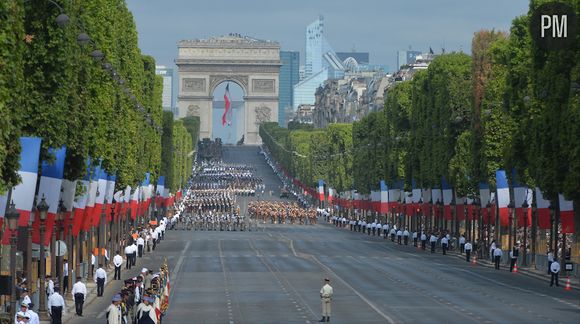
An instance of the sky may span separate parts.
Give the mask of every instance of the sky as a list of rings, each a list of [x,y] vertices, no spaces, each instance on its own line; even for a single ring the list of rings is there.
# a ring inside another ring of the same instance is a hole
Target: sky
[[[139,35],[139,45],[144,54],[152,55],[159,65],[173,67],[177,52],[177,42],[186,39],[200,39],[235,33],[279,42],[282,50],[301,51],[301,61],[304,57],[305,27],[322,13],[325,19],[325,33],[330,44],[336,52],[355,50],[361,52],[369,52],[371,64],[386,64],[392,70],[396,68],[397,50],[413,49],[426,52],[431,47],[437,54],[444,47],[447,52],[456,51],[470,52],[472,35],[477,31],[483,29],[509,30],[512,19],[527,12],[529,0],[346,0],[213,0],[207,1],[185,0],[125,0],[133,14]]]

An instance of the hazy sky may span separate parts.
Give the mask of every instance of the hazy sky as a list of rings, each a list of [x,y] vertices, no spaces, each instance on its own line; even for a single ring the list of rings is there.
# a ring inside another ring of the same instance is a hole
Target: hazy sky
[[[305,27],[320,14],[324,15],[327,39],[336,51],[350,51],[353,47],[358,51],[369,51],[371,63],[386,64],[393,70],[396,65],[396,52],[400,49],[428,50],[430,46],[438,53],[443,46],[449,51],[461,49],[469,53],[473,33],[481,29],[494,29],[508,30],[512,19],[527,12],[529,0],[330,0],[127,0],[129,8],[134,14],[139,34],[140,47],[144,53],[154,56],[159,64],[172,66],[177,53],[176,43],[180,40],[201,38],[236,33],[279,42],[283,50],[300,50],[302,60],[305,42],[304,35]]]

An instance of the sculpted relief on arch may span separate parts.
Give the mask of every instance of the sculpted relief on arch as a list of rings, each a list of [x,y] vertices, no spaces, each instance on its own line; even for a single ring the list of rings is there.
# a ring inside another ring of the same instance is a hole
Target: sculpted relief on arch
[[[248,76],[246,75],[211,75],[210,78],[210,89],[215,89],[216,86],[220,83],[227,80],[232,80],[238,82],[246,92],[248,88]]]

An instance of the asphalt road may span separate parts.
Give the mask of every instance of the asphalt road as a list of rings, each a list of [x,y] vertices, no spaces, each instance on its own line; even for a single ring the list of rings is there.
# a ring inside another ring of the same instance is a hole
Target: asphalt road
[[[549,287],[549,282],[506,271],[498,271],[478,265],[474,266],[456,257],[421,251],[411,246],[400,246],[378,237],[364,235],[324,224],[314,225],[260,225],[258,231],[242,232],[168,231],[166,239],[159,245],[157,253],[138,261],[141,266],[156,268],[166,256],[170,265],[173,290],[168,314],[163,323],[310,323],[319,321],[321,309],[319,291],[325,277],[330,278],[334,291],[331,321],[335,323],[546,323],[580,323],[580,292]],[[266,190],[279,188],[279,183],[258,154],[256,147],[229,147],[223,157],[242,163],[255,163],[266,182]],[[121,284],[117,282],[107,287],[105,297],[87,306],[84,319],[76,318],[71,323],[104,323],[104,311],[114,291],[112,286]]]

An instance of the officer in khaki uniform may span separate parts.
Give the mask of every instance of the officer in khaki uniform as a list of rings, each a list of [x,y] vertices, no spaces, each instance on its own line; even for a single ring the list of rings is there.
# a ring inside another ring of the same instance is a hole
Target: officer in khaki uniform
[[[319,322],[330,322],[331,304],[333,293],[333,289],[330,285],[330,281],[327,277],[323,280],[325,281],[325,285],[321,288],[320,293],[320,295],[322,303],[322,318]]]

